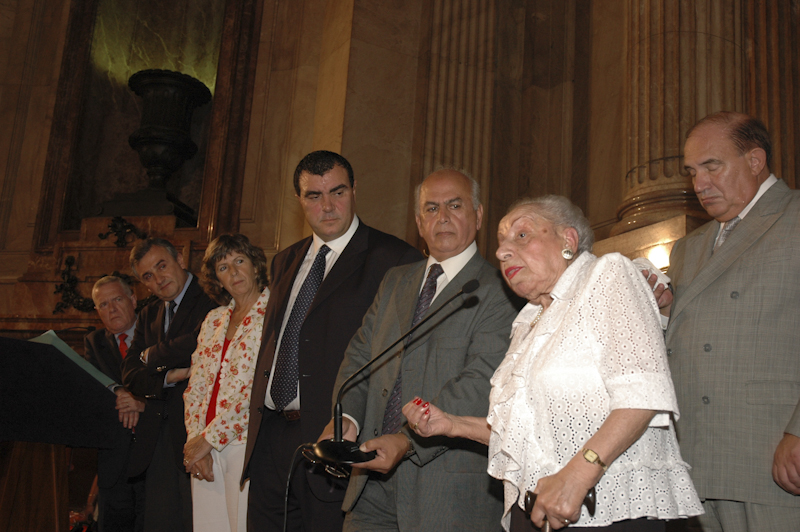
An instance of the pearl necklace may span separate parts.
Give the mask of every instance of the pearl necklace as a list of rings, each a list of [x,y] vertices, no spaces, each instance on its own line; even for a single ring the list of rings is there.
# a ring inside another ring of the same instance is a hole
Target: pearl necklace
[[[544,308],[545,307],[541,306],[537,314],[530,324],[531,329],[534,328],[540,319],[543,313]]]

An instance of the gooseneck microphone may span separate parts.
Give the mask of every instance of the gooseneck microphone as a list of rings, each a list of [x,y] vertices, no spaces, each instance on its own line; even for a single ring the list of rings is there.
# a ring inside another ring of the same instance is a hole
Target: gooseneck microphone
[[[379,360],[398,344],[432,318],[459,296],[474,292],[481,285],[477,279],[473,279],[464,284],[460,290],[434,311],[427,315],[416,325],[401,336],[381,353],[361,367],[343,382],[339,389],[336,403],[334,407],[334,436],[332,440],[324,440],[312,445],[313,454],[323,462],[339,464],[350,464],[366,462],[373,459],[376,455],[375,450],[367,453],[360,450],[357,443],[343,440],[342,431],[342,396],[349,383]]]

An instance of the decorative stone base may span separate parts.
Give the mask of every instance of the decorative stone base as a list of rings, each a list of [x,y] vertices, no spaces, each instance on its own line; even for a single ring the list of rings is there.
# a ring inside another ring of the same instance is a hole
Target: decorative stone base
[[[680,215],[664,221],[629,231],[623,234],[615,236],[596,242],[594,246],[593,253],[598,256],[613,252],[618,252],[631,259],[642,257],[647,258],[663,271],[667,271],[669,264],[669,256],[676,241],[685,236],[704,224],[707,220],[686,215]]]

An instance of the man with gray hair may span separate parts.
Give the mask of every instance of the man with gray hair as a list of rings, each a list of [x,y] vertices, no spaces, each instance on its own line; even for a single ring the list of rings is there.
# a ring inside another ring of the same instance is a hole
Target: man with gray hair
[[[208,312],[217,306],[202,290],[197,279],[186,270],[183,257],[169,241],[157,238],[138,241],[131,252],[130,263],[135,276],[158,298],[141,309],[129,353],[123,364],[123,384],[136,395],[147,399],[145,410],[139,421],[129,461],[129,475],[145,477],[145,531],[192,532],[192,503],[189,478],[183,463],[183,448],[187,436],[184,420],[183,392],[186,388],[192,354],[196,347],[199,330]]]
[[[117,383],[122,383],[122,364],[127,355],[133,336],[137,318],[135,309],[137,301],[127,282],[117,276],[105,276],[96,282],[92,291],[92,298],[97,312],[105,327],[89,333],[84,340],[84,356],[92,364]],[[99,449],[98,454],[97,476],[98,494],[98,523],[100,531],[140,532],[144,531],[144,482],[140,479],[129,479],[127,473],[128,460],[131,432],[127,432],[111,449]],[[116,404],[120,421],[126,429],[134,430],[145,407],[144,400],[136,397],[120,385],[114,385],[114,391],[117,396]]]
[[[402,406],[416,396],[427,397],[443,409],[464,415],[485,416],[488,410],[489,380],[507,350],[511,325],[520,305],[506,289],[499,272],[478,253],[475,237],[482,223],[483,207],[479,204],[477,183],[462,173],[448,169],[435,172],[426,178],[417,191],[416,221],[420,235],[425,239],[430,253],[428,260],[393,268],[388,273],[362,325],[349,344],[334,389],[423,318],[439,308],[469,281],[477,279],[480,287],[469,295],[458,296],[436,317],[407,338],[385,361],[354,382],[343,394],[343,438],[362,442],[361,450],[377,452],[375,460],[355,465],[343,506],[346,513],[344,531],[403,530],[495,530],[503,511],[501,484],[486,474],[487,452],[485,445],[440,437],[424,439],[411,431],[401,413]],[[319,439],[330,439],[334,431],[330,422]]]

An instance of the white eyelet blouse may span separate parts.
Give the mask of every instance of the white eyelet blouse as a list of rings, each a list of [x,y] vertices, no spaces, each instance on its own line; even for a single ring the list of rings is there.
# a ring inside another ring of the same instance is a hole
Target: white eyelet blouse
[[[688,472],[689,467],[681,458],[670,414],[678,420],[679,412],[669,369],[657,304],[644,277],[629,260],[615,253],[598,258],[586,251],[569,266],[551,292],[553,301],[533,329],[531,323],[541,307],[528,303],[513,322],[512,339],[507,355],[493,376],[488,422],[491,426],[488,473],[504,482],[505,499],[504,528],[508,530],[511,507],[516,501],[522,508],[525,490],[533,490],[540,478],[557,473],[577,454],[614,409],[645,409],[659,411],[642,437],[612,463],[597,485],[597,509],[593,519],[583,507],[578,526],[606,526],[615,521],[645,517],[671,519],[704,513]]]

